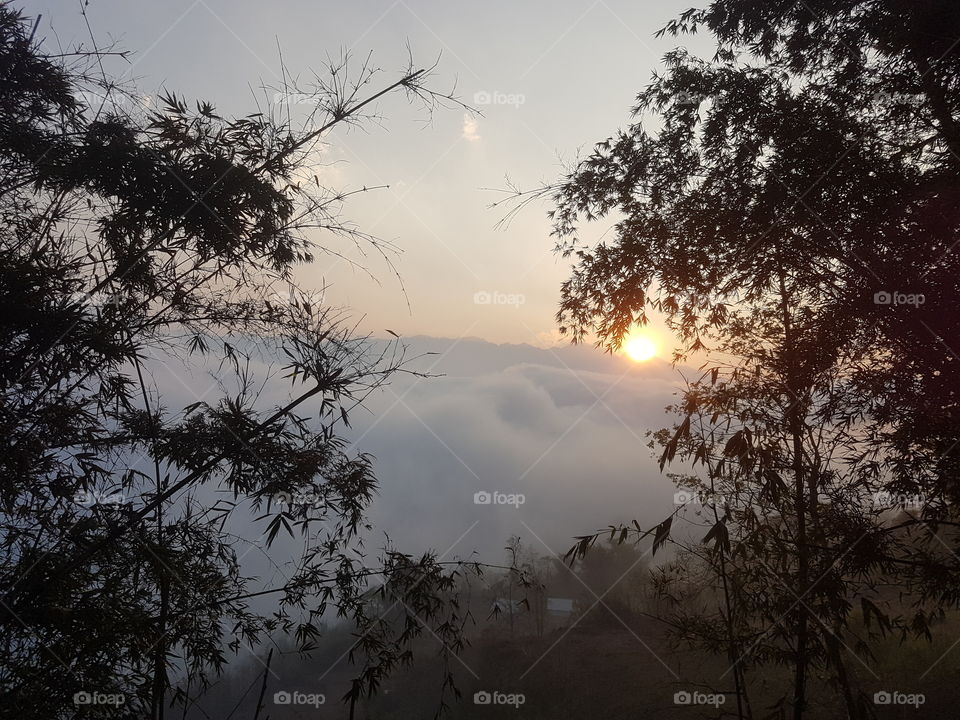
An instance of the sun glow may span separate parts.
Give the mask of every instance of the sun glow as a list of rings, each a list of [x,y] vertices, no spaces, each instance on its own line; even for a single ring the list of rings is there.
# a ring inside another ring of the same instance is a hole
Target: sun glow
[[[623,348],[627,356],[632,360],[639,363],[648,361],[656,356],[658,351],[657,342],[649,335],[642,332],[631,334],[624,343]]]

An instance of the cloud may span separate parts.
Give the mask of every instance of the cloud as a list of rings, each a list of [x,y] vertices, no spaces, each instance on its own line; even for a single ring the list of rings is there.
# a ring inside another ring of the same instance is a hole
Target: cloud
[[[639,366],[590,348],[539,349],[528,345],[498,345],[477,340],[460,341],[417,338],[410,341],[414,350],[441,353],[433,372],[444,376],[404,381],[394,385],[370,403],[366,421],[358,415],[355,424],[357,448],[374,454],[381,489],[372,509],[372,522],[407,551],[435,550],[442,553],[456,543],[448,556],[466,557],[475,549],[484,559],[499,558],[507,536],[518,534],[542,552],[567,550],[574,536],[613,523],[637,520],[646,528],[672,513],[674,485],[660,473],[644,433],[673,423],[663,411],[681,385],[678,373],[666,363],[654,362]],[[498,492],[524,496],[523,505],[474,504],[476,492]]]
[[[545,349],[561,347],[570,342],[558,330],[554,329],[553,330],[543,331],[536,334],[533,341],[534,346]]]
[[[432,373],[427,378],[403,374],[352,412],[347,439],[353,452],[372,453],[380,488],[369,514],[374,530],[364,541],[368,550],[375,553],[386,533],[399,549],[416,554],[430,549],[454,557],[501,561],[505,539],[517,535],[542,554],[566,552],[574,537],[613,524],[635,520],[648,529],[674,511],[672,482],[660,472],[645,433],[669,425],[676,419],[663,412],[682,386],[680,375],[666,362],[655,360],[641,366],[586,346],[564,346],[545,349],[522,344],[496,344],[473,338],[458,339],[411,337],[408,357],[421,357],[409,369]],[[202,398],[214,400],[216,379],[201,371],[175,375],[160,367],[158,380],[173,408]],[[280,538],[268,554],[252,553],[244,559],[244,571],[267,583],[282,583],[284,573],[275,569],[297,555],[302,538]],[[480,492],[523,495],[523,504],[476,504],[473,497]],[[240,512],[230,530],[246,536],[262,532],[265,526]],[[227,495],[205,486],[197,495],[210,503]],[[265,406],[285,402],[280,393],[262,398]]]
[[[463,117],[462,136],[465,139],[470,142],[476,142],[482,138],[478,133],[478,121],[468,113],[465,113]]]

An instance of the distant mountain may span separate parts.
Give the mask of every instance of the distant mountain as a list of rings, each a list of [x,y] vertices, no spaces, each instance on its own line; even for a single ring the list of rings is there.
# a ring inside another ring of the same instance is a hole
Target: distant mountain
[[[576,345],[568,344],[551,348],[541,348],[526,344],[497,344],[476,337],[452,338],[440,338],[420,335],[402,338],[414,354],[432,352],[438,355],[421,359],[424,366],[435,365],[433,372],[442,373],[453,376],[472,376],[501,371],[509,367],[526,364],[599,373],[620,374],[630,371],[663,378],[677,378],[676,371],[671,368],[670,363],[660,359],[655,359],[641,365],[636,364],[624,357],[603,352],[592,345]]]

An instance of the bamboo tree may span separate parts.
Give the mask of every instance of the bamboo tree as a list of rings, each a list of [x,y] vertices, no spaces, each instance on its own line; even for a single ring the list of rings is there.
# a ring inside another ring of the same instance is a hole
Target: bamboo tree
[[[537,198],[549,197],[557,250],[574,261],[570,277],[562,286],[557,321],[575,343],[591,339],[613,351],[632,328],[659,312],[679,337],[676,360],[704,360],[711,379],[687,392],[678,425],[655,436],[663,449],[661,462],[698,464],[713,456],[721,469],[707,469],[710,490],[716,478],[742,500],[726,522],[737,567],[731,570],[721,552],[706,559],[739,585],[744,639],[768,613],[787,608],[787,629],[756,646],[757,659],[788,656],[794,675],[787,705],[801,719],[809,700],[811,667],[834,672],[848,715],[859,716],[856,683],[836,650],[858,592],[863,595],[863,615],[887,627],[900,621],[879,608],[874,584],[881,576],[917,603],[917,634],[925,635],[930,610],[957,597],[953,559],[926,553],[908,534],[913,522],[943,528],[954,522],[955,485],[947,478],[959,466],[950,449],[960,436],[956,405],[960,376],[949,347],[960,299],[960,257],[951,249],[960,238],[960,218],[941,204],[959,191],[953,117],[960,111],[960,53],[949,32],[960,35],[960,16],[945,3],[903,8],[857,0],[800,6],[717,0],[702,10],[688,10],[662,32],[680,36],[705,26],[717,38],[717,55],[704,61],[679,48],[665,56],[666,67],[638,96],[629,126],[597,144],[554,185],[506,194],[516,210]],[[873,497],[889,488],[924,494],[920,515],[891,526]],[[930,294],[929,304],[893,308],[882,303],[887,288]],[[581,226],[616,218],[604,240],[591,245],[582,241]],[[765,599],[748,591],[779,580],[765,564],[785,572],[791,585]],[[688,428],[694,406],[705,412],[708,442],[693,443]],[[629,534],[653,533],[655,548],[676,532],[667,521],[656,529]],[[920,584],[910,568],[928,568]],[[776,522],[756,519],[775,512]]]
[[[239,648],[287,633],[307,652],[321,634],[324,615],[338,611],[368,639],[354,653],[359,672],[350,692],[371,693],[408,658],[411,644],[425,626],[454,646],[462,640],[464,621],[456,607],[455,580],[477,567],[443,564],[430,554],[414,559],[388,545],[372,557],[359,541],[377,485],[371,457],[350,450],[342,432],[351,412],[397,372],[410,372],[401,342],[379,344],[357,334],[343,311],[327,306],[291,281],[294,268],[346,241],[381,253],[390,269],[389,246],[343,219],[342,207],[356,191],[324,186],[314,152],[332,128],[368,121],[373,102],[402,92],[429,112],[457,101],[426,86],[432,69],[410,66],[387,80],[366,60],[340,59],[307,88],[276,87],[279,96],[311,97],[316,104],[301,127],[282,105],[240,118],[223,118],[213,105],[166,93],[156,106],[144,107],[102,69],[110,48],[50,53],[32,23],[6,3],[0,5],[0,279],[0,478],[0,622],[5,640],[0,657],[0,703],[27,719],[73,717],[76,694],[97,692],[125,698],[104,715],[164,718],[171,702],[190,704]],[[266,552],[279,537],[302,535],[304,551],[288,564],[289,580],[275,587],[246,576],[238,543]],[[221,385],[210,397],[179,408],[154,374],[161,363],[180,370],[214,371]],[[398,624],[383,624],[371,608],[379,592],[405,608]],[[256,612],[251,599],[276,599],[273,612]],[[455,691],[449,678],[437,692]],[[268,405],[264,391],[283,399]],[[95,89],[102,101],[87,103]]]

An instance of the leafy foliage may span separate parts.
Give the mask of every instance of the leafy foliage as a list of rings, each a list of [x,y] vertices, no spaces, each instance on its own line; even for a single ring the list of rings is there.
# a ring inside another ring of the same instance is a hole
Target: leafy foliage
[[[1,703],[25,718],[73,717],[75,693],[123,694],[125,703],[93,708],[104,717],[162,717],[169,700],[189,704],[227,657],[280,631],[292,634],[306,651],[321,633],[319,619],[332,612],[372,630],[370,584],[399,601],[453,642],[458,626],[451,618],[450,587],[457,572],[428,557],[409,559],[391,548],[369,565],[360,538],[368,506],[377,489],[371,457],[351,450],[341,433],[352,408],[406,364],[399,341],[382,348],[353,333],[343,312],[317,301],[292,283],[292,268],[344,241],[383,244],[339,218],[349,192],[322,186],[315,151],[329,127],[362,120],[368,104],[388,91],[404,91],[430,108],[449,99],[424,87],[428,71],[409,68],[400,79],[365,100],[358,94],[378,73],[366,63],[355,81],[347,81],[347,61],[330,69],[335,81],[313,89],[318,109],[306,129],[296,129],[282,112],[225,119],[210,105],[166,93],[158,106],[122,111],[121,88],[103,73],[101,51],[46,55],[28,21],[6,3],[0,7],[0,340],[0,584],[4,646],[0,656]],[[370,657],[352,692],[372,692],[405,652],[414,629],[365,633],[361,652]],[[302,536],[302,552],[279,587],[244,576],[242,558],[296,533]],[[184,408],[171,403],[160,369],[209,371],[219,389]],[[253,599],[276,599],[271,613]]]
[[[576,343],[594,337],[599,345],[615,350],[633,325],[646,323],[651,309],[662,314],[681,340],[676,359],[706,358],[702,376],[690,383],[677,407],[678,425],[654,434],[662,466],[683,461],[691,472],[674,477],[700,503],[701,542],[691,544],[671,532],[681,557],[662,572],[663,587],[683,583],[706,602],[698,617],[679,618],[682,635],[730,658],[741,717],[751,717],[746,670],[769,662],[793,666],[794,690],[777,707],[799,719],[806,709],[806,666],[829,669],[851,718],[863,715],[844,645],[869,659],[868,643],[850,640],[856,607],[869,632],[926,635],[939,608],[957,603],[955,515],[960,374],[951,341],[960,328],[958,177],[960,16],[953,4],[862,0],[804,3],[715,0],[705,9],[685,12],[662,32],[680,35],[706,27],[718,40],[716,57],[704,61],[679,48],[666,56],[667,68],[638,95],[631,124],[597,145],[556,185],[537,190],[522,201],[549,194],[558,251],[575,262],[564,285],[557,321]],[[587,246],[580,238],[580,225],[611,219],[612,239]],[[613,525],[610,533],[639,540],[652,531]],[[579,537],[571,556],[583,556],[597,536]],[[889,297],[898,292],[924,301],[897,305]]]

